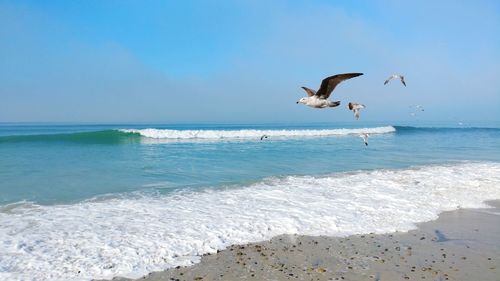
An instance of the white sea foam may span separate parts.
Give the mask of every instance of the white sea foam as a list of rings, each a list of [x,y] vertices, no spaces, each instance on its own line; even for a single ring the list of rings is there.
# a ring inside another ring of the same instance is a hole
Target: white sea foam
[[[138,277],[149,272],[179,265],[187,265],[198,261],[201,254],[215,251],[233,244],[264,240],[283,233],[318,235],[344,235],[375,232],[406,231],[415,227],[414,223],[436,219],[440,212],[461,207],[484,207],[482,201],[500,198],[500,163],[482,163],[428,166],[398,170],[379,170],[336,174],[320,177],[305,176],[267,179],[257,183],[239,188],[178,193],[169,195],[87,201],[71,205],[40,206],[31,204],[8,208],[8,211],[0,211],[0,280],[85,280],[118,276]]]
[[[297,130],[255,130],[251,129],[237,130],[183,130],[155,129],[151,128],[147,129],[120,129],[119,131],[126,133],[134,133],[139,134],[144,137],[156,139],[185,140],[198,139],[216,140],[225,139],[259,139],[262,135],[266,135],[270,137],[288,138],[291,137],[295,138],[300,137],[314,137],[337,136],[366,133],[373,134],[382,134],[396,132],[395,128],[391,126],[387,126],[383,127],[364,128],[350,129],[345,128],[337,129]]]

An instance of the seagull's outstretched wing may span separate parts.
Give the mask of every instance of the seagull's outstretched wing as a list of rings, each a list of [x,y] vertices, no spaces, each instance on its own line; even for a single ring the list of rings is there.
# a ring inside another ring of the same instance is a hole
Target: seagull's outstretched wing
[[[406,82],[405,84],[404,76],[400,76],[400,79],[403,85],[406,87]]]
[[[354,111],[354,115],[357,121],[359,119],[359,115],[360,113],[359,109],[355,109]]]
[[[337,85],[343,81],[349,79],[362,75],[364,74],[362,73],[347,73],[345,74],[340,74],[328,77],[323,80],[319,89],[315,95],[319,98],[324,99],[328,98]]]
[[[309,97],[310,96],[314,96],[316,93],[316,91],[312,89],[305,87],[300,87],[305,90]]]
[[[391,81],[391,80],[396,78],[399,76],[392,74],[394,75],[392,75],[385,80],[384,85],[385,85]]]
[[[366,107],[362,104],[357,104],[357,105],[354,109],[353,111],[354,113],[355,118],[358,120],[360,116],[360,110],[365,108]]]
[[[350,102],[349,101],[348,107],[350,110],[357,109],[363,109],[367,107],[363,104],[356,103]]]

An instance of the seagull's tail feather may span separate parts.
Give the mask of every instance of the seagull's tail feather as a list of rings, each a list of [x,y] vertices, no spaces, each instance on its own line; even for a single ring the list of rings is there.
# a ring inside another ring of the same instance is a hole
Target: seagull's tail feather
[[[341,102],[340,101],[336,101],[334,102],[330,101],[328,105],[330,107],[335,107],[339,106]]]

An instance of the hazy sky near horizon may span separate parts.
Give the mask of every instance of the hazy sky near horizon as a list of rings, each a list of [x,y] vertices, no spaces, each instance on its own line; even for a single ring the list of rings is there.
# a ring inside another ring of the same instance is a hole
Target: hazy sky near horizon
[[[419,120],[452,121],[500,121],[500,1],[187,1],[0,1],[0,122],[280,122],[353,121],[352,113],[345,108],[349,101],[360,102],[368,106],[361,116],[364,121],[411,120],[409,105],[423,105],[427,110],[419,115]],[[366,75],[342,83],[330,98],[343,101],[340,108],[317,110],[294,103],[305,94],[299,86],[317,88],[324,77],[343,72],[362,72]],[[386,86],[382,85],[388,74],[405,73],[408,88],[395,81]]]

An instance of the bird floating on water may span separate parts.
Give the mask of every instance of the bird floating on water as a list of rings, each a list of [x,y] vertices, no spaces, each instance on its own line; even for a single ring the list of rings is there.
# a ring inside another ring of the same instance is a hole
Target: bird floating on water
[[[387,77],[387,80],[385,80],[384,85],[388,84],[389,82],[390,81],[394,79],[399,79],[404,86],[406,87],[406,82],[405,84],[404,76],[399,74],[395,74],[391,75],[388,79]]]
[[[365,146],[368,146],[368,142],[369,134],[367,133],[363,133],[358,136],[361,137],[363,139]]]
[[[330,95],[337,85],[344,81],[364,74],[362,73],[346,73],[344,74],[339,74],[328,77],[322,80],[320,88],[316,91],[306,87],[302,87],[308,95],[308,97],[304,97],[300,99],[297,103],[301,103],[314,108],[320,108],[335,107],[340,105],[340,101],[332,101],[328,100]]]
[[[356,119],[358,120],[359,118],[360,110],[366,108],[366,106],[362,104],[355,103],[349,102],[348,106],[349,110],[352,110]]]

